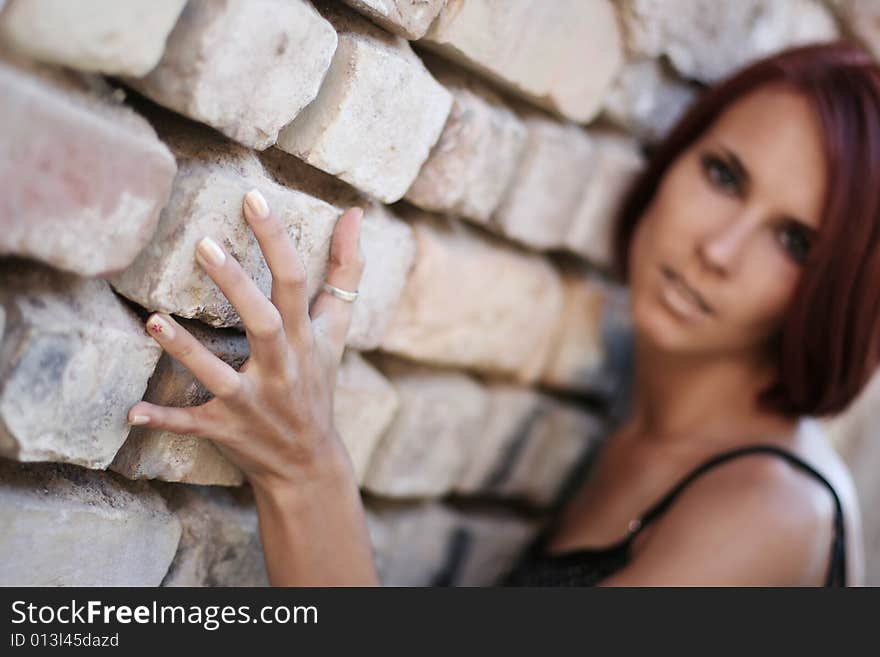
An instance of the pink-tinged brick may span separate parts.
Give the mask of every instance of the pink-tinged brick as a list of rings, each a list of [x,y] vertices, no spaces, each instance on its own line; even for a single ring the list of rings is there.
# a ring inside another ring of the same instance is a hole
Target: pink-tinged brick
[[[149,241],[156,228],[160,210],[167,201],[176,169],[173,157],[146,121],[111,99],[108,87],[96,78],[29,65],[9,56],[0,58],[0,133],[0,177],[5,183],[0,203],[0,254],[26,256],[84,276],[102,276],[126,268]]]

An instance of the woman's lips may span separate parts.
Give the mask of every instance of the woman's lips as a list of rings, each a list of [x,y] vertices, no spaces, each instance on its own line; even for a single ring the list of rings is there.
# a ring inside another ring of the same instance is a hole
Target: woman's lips
[[[676,302],[675,295],[683,297],[677,301],[685,301],[690,305],[697,307],[703,313],[707,315],[714,314],[714,310],[706,302],[679,274],[667,266],[661,264],[661,270],[663,274],[672,284],[672,295],[669,301]],[[681,303],[677,303],[682,311]]]

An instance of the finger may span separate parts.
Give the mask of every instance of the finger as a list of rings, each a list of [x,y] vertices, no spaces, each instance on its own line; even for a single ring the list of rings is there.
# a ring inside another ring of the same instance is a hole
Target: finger
[[[282,318],[285,333],[291,343],[311,343],[312,336],[311,325],[309,318],[309,300],[307,286],[307,273],[302,259],[286,229],[277,216],[272,212],[263,196],[256,188],[245,194],[243,205],[244,215],[257,239],[272,276],[271,301],[278,309]]]
[[[283,367],[288,354],[288,349],[283,330],[283,321],[279,311],[258,287],[233,256],[232,258],[212,237],[206,236],[198,244],[196,250],[196,259],[220,289],[238,313],[246,331],[252,356],[265,371],[277,371]]]
[[[330,260],[325,281],[333,286],[349,292],[356,292],[365,267],[365,263],[360,244],[360,236],[363,210],[359,208],[351,208],[341,215],[335,225],[330,248]],[[338,298],[322,288],[311,309],[311,313],[316,329],[328,337],[332,351],[338,362],[341,358],[352,316],[353,302]]]
[[[216,439],[221,434],[203,411],[203,406],[187,407],[182,408],[161,406],[144,401],[140,401],[129,410],[128,417],[128,423],[134,426],[143,426],[149,428],[166,430],[179,434]]]
[[[165,313],[154,313],[147,319],[146,327],[149,334],[176,360],[195,376],[207,390],[219,398],[226,399],[233,397],[238,393],[241,383],[241,377],[234,369],[211,352],[181,325]]]

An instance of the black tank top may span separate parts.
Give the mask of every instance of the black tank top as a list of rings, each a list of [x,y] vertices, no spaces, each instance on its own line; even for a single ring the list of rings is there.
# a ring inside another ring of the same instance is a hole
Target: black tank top
[[[831,556],[825,586],[846,586],[846,564],[843,513],[839,497],[830,482],[810,465],[797,456],[777,446],[768,444],[747,446],[726,451],[707,460],[682,479],[678,484],[638,519],[631,522],[628,535],[617,543],[602,549],[589,548],[575,549],[550,555],[544,553],[544,548],[555,527],[555,523],[543,531],[524,554],[517,564],[498,584],[506,586],[591,586],[625,566],[629,560],[629,546],[640,531],[666,510],[681,490],[703,472],[720,463],[744,454],[756,452],[765,452],[778,455],[815,476],[831,491],[836,505],[835,530],[831,548]]]

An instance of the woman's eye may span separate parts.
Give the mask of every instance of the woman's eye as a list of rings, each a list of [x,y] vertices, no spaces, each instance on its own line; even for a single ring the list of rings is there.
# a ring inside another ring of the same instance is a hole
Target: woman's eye
[[[739,192],[739,181],[734,173],[731,169],[723,160],[711,155],[707,155],[703,157],[703,166],[707,176],[712,184],[722,189],[733,192]]]
[[[801,263],[805,260],[811,246],[809,238],[800,230],[793,226],[789,226],[782,229],[780,234],[783,246],[792,256],[796,262]]]

